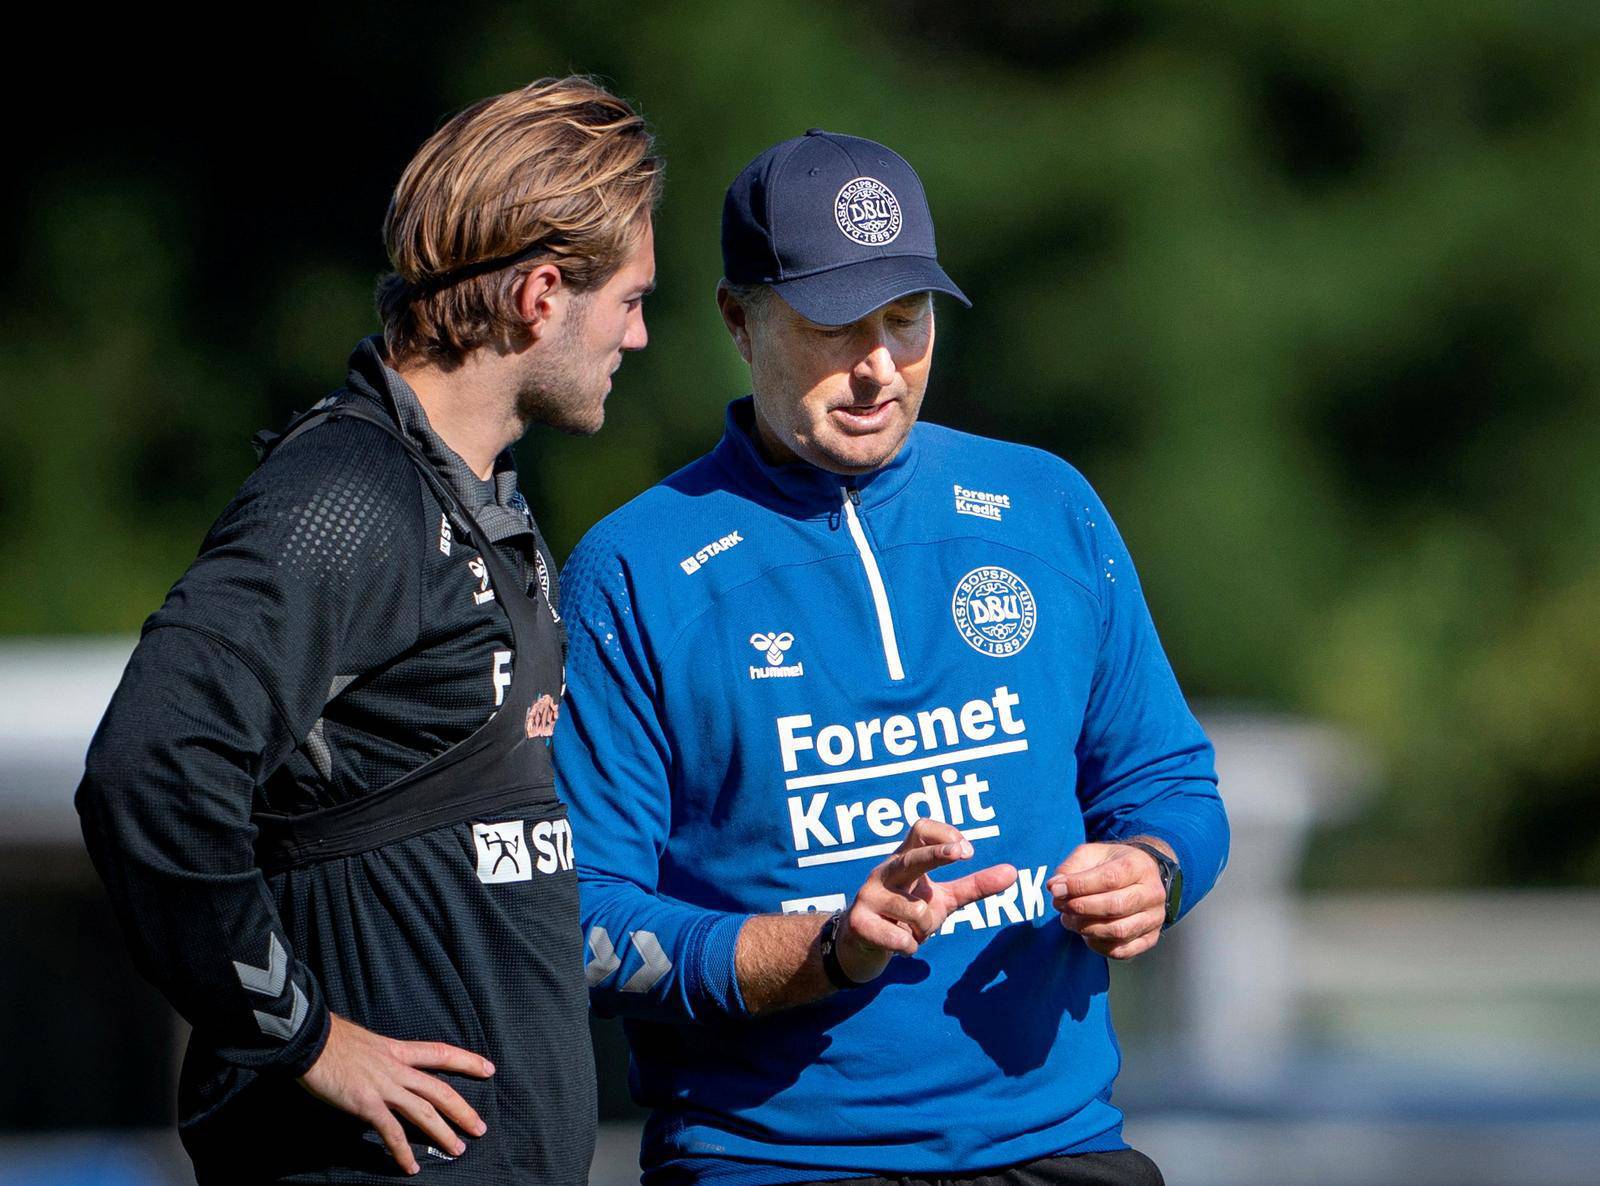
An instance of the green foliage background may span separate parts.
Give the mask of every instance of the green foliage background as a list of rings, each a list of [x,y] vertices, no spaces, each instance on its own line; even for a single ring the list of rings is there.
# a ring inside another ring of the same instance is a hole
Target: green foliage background
[[[524,485],[560,555],[600,515],[709,446],[745,377],[713,310],[721,189],[765,145],[816,125],[888,141],[921,171],[939,223],[942,258],[976,308],[943,307],[929,418],[1048,447],[1076,462],[1104,493],[1129,539],[1174,664],[1191,695],[1331,719],[1368,741],[1384,764],[1384,787],[1358,819],[1319,840],[1308,873],[1318,885],[1600,883],[1600,335],[1600,228],[1593,191],[1600,176],[1600,11],[1591,5],[1422,0],[1403,5],[1297,0],[999,5],[706,1],[648,5],[366,4],[288,15],[197,55],[145,22],[107,29],[75,64],[95,99],[80,113],[34,101],[7,194],[0,374],[12,437],[0,463],[0,634],[131,632],[156,605],[253,459],[246,439],[337,384],[349,345],[375,327],[370,289],[384,262],[377,231],[390,188],[410,153],[449,111],[546,73],[595,72],[642,106],[669,160],[668,194],[657,223],[660,288],[646,308],[653,342],[620,371],[603,436],[584,442],[535,433],[520,449]]]

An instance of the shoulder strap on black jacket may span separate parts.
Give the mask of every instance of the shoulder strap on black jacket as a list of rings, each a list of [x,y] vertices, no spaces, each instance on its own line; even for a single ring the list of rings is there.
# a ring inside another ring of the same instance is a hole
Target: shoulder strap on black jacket
[[[363,399],[336,393],[325,398],[306,411],[295,415],[280,434],[263,428],[251,437],[260,465],[275,452],[294,439],[326,422],[347,418],[360,420],[380,428],[401,445],[457,524],[472,540],[480,552],[488,545],[482,537],[475,518],[464,506],[457,495],[419,448],[392,419]]]

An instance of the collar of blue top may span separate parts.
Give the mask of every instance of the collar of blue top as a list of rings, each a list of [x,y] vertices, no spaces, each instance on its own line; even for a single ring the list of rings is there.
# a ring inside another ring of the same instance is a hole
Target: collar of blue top
[[[880,506],[899,494],[909,483],[918,464],[920,426],[914,426],[898,453],[885,466],[864,475],[841,475],[802,461],[776,464],[763,457],[755,435],[753,398],[745,395],[727,406],[724,435],[712,455],[740,491],[763,505],[794,519],[823,519],[839,513],[845,489],[853,489],[863,510]]]

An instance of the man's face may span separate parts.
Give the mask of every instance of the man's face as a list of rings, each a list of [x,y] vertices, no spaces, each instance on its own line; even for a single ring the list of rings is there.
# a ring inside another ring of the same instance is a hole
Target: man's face
[[[831,472],[853,475],[870,472],[888,463],[898,452],[918,417],[928,379],[935,335],[931,295],[919,292],[897,300],[846,326],[824,326],[809,322],[773,292],[760,312],[746,321],[758,435],[770,456],[781,462],[798,458]]]
[[[578,435],[592,435],[603,425],[605,400],[624,351],[643,349],[648,339],[641,302],[654,286],[653,228],[648,220],[622,265],[604,284],[587,292],[566,294],[545,332],[528,352],[528,369],[518,393],[517,410],[525,425],[537,423]]]

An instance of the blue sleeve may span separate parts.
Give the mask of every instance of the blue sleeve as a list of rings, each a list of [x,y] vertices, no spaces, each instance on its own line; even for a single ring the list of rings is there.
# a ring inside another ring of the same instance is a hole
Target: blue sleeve
[[[1227,862],[1229,826],[1217,786],[1213,748],[1187,705],[1157,635],[1126,546],[1103,503],[1084,482],[1081,509],[1094,555],[1090,557],[1101,603],[1101,640],[1084,723],[1077,747],[1079,774],[1078,794],[1090,840],[1107,841],[1148,834],[1166,841],[1176,854],[1184,879],[1182,913],[1186,913],[1211,889]]]
[[[657,875],[672,826],[671,751],[657,711],[658,669],[636,615],[623,561],[593,541],[602,526],[578,547],[562,575],[562,609],[569,633],[566,696],[553,745],[557,779],[571,815],[580,887],[580,913],[592,1007],[600,1014],[680,1021],[746,1014],[734,975],[734,948],[746,916],[707,910],[661,895]]]

